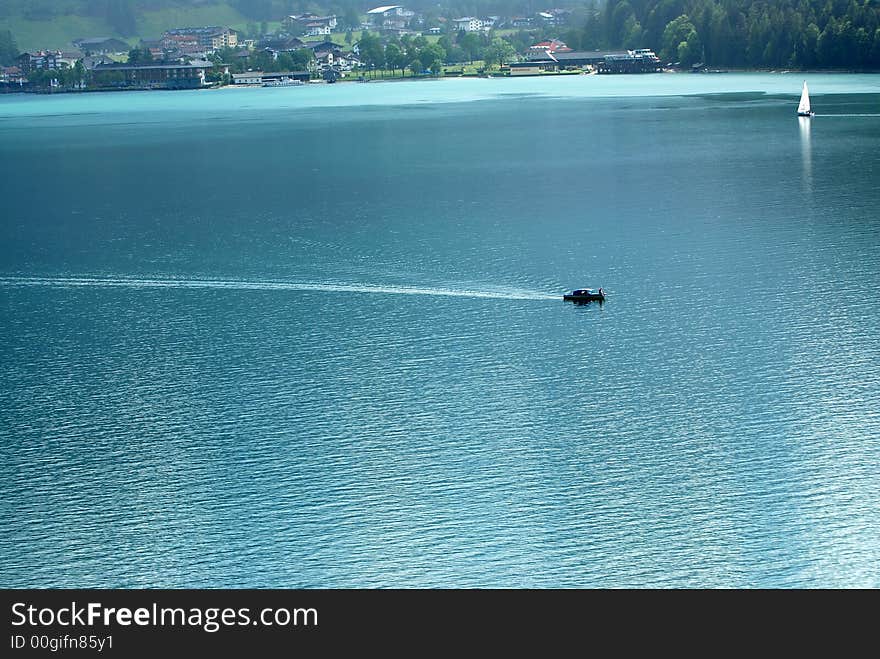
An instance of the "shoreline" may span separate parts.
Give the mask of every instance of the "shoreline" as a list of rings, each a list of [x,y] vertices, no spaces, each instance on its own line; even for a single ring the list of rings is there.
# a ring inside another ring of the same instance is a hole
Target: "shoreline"
[[[758,74],[769,75],[880,75],[880,70],[869,70],[819,69],[815,70],[728,68],[696,71],[680,69],[664,69],[655,73],[611,74],[600,74],[595,71],[569,71],[529,75],[489,74],[480,75],[476,74],[428,76],[408,76],[377,78],[366,78],[362,76],[349,78],[340,78],[332,82],[321,79],[311,80],[300,86],[362,83],[372,84],[379,83],[424,82],[435,82],[454,79],[500,79],[504,80],[592,76],[611,77],[636,77],[656,75],[688,75]],[[62,89],[44,89],[34,90],[20,89],[0,90],[0,97],[8,95],[25,94],[45,96],[121,92],[167,92],[190,91],[217,91],[235,89],[275,89],[254,84],[239,85],[231,84],[221,85],[213,84],[201,87],[189,88],[136,87],[122,88]]]

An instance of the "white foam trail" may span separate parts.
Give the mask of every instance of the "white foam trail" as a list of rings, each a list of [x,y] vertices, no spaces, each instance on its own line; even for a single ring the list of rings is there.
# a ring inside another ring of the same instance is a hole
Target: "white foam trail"
[[[825,118],[838,118],[861,117],[880,117],[880,113],[855,113],[833,114],[818,114],[818,113],[814,116]]]
[[[393,294],[498,299],[533,300],[551,300],[560,297],[544,293],[514,289],[483,290],[379,285],[356,283],[318,282],[294,282],[280,281],[200,279],[81,277],[0,277],[0,285],[11,286],[84,287],[103,287],[250,290],[333,292]]]

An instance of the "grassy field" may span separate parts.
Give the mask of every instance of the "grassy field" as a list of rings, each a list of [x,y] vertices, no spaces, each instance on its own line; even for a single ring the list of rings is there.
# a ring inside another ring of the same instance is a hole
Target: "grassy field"
[[[53,21],[32,21],[17,17],[0,18],[0,30],[10,30],[16,40],[20,51],[30,51],[45,48],[68,50],[73,48],[71,41],[79,37],[89,37],[116,36],[104,20],[93,17],[80,17],[72,15],[68,15]]]

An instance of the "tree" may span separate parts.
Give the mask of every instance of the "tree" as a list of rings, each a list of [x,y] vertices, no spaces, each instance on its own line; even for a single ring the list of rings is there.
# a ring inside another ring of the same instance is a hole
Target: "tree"
[[[280,71],[291,71],[296,68],[293,61],[291,54],[287,52],[279,53],[275,63],[275,70]]]
[[[677,50],[678,59],[683,66],[689,66],[702,61],[702,44],[696,30],[692,30],[688,35],[685,41],[680,43]]]
[[[19,50],[16,42],[10,30],[4,30],[0,32],[0,65],[8,66],[13,64],[19,56]]]
[[[669,23],[663,31],[662,44],[660,55],[661,60],[666,61],[676,61],[678,57],[679,48],[682,43],[687,41],[691,32],[696,32],[696,28],[690,20],[687,15],[681,15]]]
[[[400,47],[400,46],[394,43],[389,43],[385,49],[385,57],[387,65],[392,71],[393,75],[398,68],[403,68],[402,64],[403,52]]]
[[[434,62],[438,60],[442,63],[446,59],[446,54],[438,44],[432,44],[425,47],[419,51],[418,58],[422,65],[422,70],[430,70]]]
[[[622,45],[628,49],[635,49],[643,46],[644,32],[640,23],[636,20],[634,16],[630,16],[624,24],[623,32]]]
[[[459,36],[457,40],[457,45],[466,53],[469,62],[473,62],[477,57],[482,48],[482,44],[479,36],[474,32],[459,32]]]
[[[309,48],[300,48],[289,53],[292,63],[291,68],[294,70],[308,70],[311,63],[314,59],[314,52]]]
[[[73,74],[72,78],[73,84],[79,88],[85,88],[87,81],[87,72],[83,63],[82,60],[78,60],[72,70]]]
[[[872,48],[869,59],[869,66],[876,69],[880,68],[880,26],[874,32]]]
[[[148,48],[135,48],[130,50],[128,56],[128,63],[136,65],[147,63],[153,61],[153,57],[152,54]]]
[[[342,26],[348,28],[349,32],[360,25],[361,19],[359,13],[353,6],[349,6],[343,12],[341,20]]]
[[[117,32],[123,36],[130,36],[137,33],[137,28],[135,15],[131,4],[131,0],[107,0],[106,20]]]
[[[876,32],[880,27],[880,2],[876,0],[606,0],[603,10],[582,11],[567,30],[546,36],[561,37],[574,49],[653,47],[667,61],[682,59],[686,61],[701,60],[714,65],[765,67],[835,67],[880,69]],[[541,31],[531,31],[525,44],[520,34],[509,37],[520,50],[545,36]]]
[[[872,39],[864,27],[859,27],[854,36],[855,50],[854,57],[855,55],[856,64],[860,67],[868,66],[870,59],[870,55],[872,43]]]
[[[412,60],[408,65],[408,67],[411,71],[414,76],[420,74],[423,69],[421,61],[417,58]]]
[[[814,67],[817,63],[817,46],[820,33],[817,25],[811,22],[806,28],[801,36],[801,47],[799,51],[799,60],[796,64],[803,67]]]
[[[384,50],[380,39],[378,35],[374,35],[368,32],[364,31],[358,44],[359,54],[363,62],[372,69],[384,67],[385,59]]]
[[[516,53],[512,45],[504,39],[499,37],[495,37],[485,51],[484,55],[487,65],[491,66],[493,63],[497,62],[499,66],[503,65],[505,61],[509,61]]]
[[[611,12],[610,19],[608,41],[614,47],[622,45],[628,35],[628,31],[632,29],[632,24],[636,22],[635,12],[630,4],[627,0],[623,0],[615,5]]]

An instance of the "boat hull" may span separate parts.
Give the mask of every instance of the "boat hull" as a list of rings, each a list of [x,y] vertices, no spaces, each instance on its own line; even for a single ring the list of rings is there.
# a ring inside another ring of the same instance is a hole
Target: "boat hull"
[[[604,302],[605,298],[604,294],[575,295],[572,294],[566,294],[562,297],[564,301],[569,301],[579,303],[584,303],[596,301],[599,302]]]

